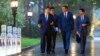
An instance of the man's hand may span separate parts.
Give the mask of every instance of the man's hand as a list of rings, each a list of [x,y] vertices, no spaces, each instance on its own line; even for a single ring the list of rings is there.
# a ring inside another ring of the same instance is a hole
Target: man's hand
[[[83,27],[87,25],[88,24],[82,24]]]
[[[59,30],[58,27],[55,27],[55,30],[58,31]]]
[[[74,30],[72,30],[71,33],[74,33]]]
[[[58,29],[58,32],[61,33],[61,29]]]
[[[80,37],[80,33],[78,32],[75,33]]]
[[[50,25],[53,25],[54,23],[55,22],[51,22]]]
[[[39,23],[38,25],[39,29],[41,27]]]

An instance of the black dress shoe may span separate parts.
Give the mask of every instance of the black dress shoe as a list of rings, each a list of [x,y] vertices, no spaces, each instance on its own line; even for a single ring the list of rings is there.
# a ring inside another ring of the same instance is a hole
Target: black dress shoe
[[[55,51],[53,49],[52,54],[55,54]]]
[[[46,52],[42,51],[41,51],[42,54]]]
[[[84,54],[85,53],[84,50],[81,50],[81,54]]]
[[[65,52],[65,54],[68,54],[68,49],[66,49]]]
[[[50,53],[51,52],[47,52],[48,56]]]

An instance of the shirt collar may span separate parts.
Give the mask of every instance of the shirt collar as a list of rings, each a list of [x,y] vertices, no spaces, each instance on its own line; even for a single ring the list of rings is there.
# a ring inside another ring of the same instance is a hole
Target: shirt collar
[[[64,11],[64,15],[66,13],[67,15],[68,11],[66,11],[65,13]]]
[[[47,15],[49,14],[45,13],[44,12],[45,16],[49,16]]]
[[[81,15],[81,17],[84,17],[84,15]]]

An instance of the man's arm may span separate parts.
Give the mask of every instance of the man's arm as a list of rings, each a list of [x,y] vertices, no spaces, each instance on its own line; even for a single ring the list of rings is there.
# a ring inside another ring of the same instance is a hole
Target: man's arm
[[[58,15],[55,15],[55,27],[58,27],[58,17],[59,19]]]
[[[76,26],[75,24],[76,28],[76,33],[79,37],[80,36],[79,29],[79,18],[77,16],[76,21]]]
[[[58,31],[58,17],[59,19],[58,15],[55,15],[55,30]]]
[[[87,26],[87,27],[90,26],[90,21],[88,17],[89,16],[85,16],[86,23],[81,25],[84,26],[82,27]]]
[[[53,15],[49,15],[51,16],[51,20],[50,25],[52,25],[53,27],[54,23],[54,19]]]
[[[87,26],[88,34],[89,34],[91,30],[91,22],[88,16],[87,17],[87,21],[86,24],[87,22]]]
[[[61,29],[61,14],[59,14],[58,17],[58,28]]]
[[[61,14],[59,14],[58,17],[58,30],[61,34]]]
[[[86,21],[88,27],[89,26],[90,26],[91,23],[89,17],[87,15],[87,23]]]
[[[40,29],[42,21],[41,20],[41,16],[40,14],[38,21],[38,26]]]
[[[74,29],[74,23],[73,14],[71,12],[71,25],[73,31]]]

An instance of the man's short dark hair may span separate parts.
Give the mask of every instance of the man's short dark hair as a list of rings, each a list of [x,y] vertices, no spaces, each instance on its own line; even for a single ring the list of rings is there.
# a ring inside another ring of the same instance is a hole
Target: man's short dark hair
[[[84,12],[86,11],[82,8],[78,9],[81,10],[83,12]]]
[[[61,6],[64,7],[67,9],[68,9],[68,6],[66,5]]]
[[[54,7],[50,7],[50,9],[54,9]]]
[[[45,9],[50,9],[50,7],[48,6],[46,6]]]

